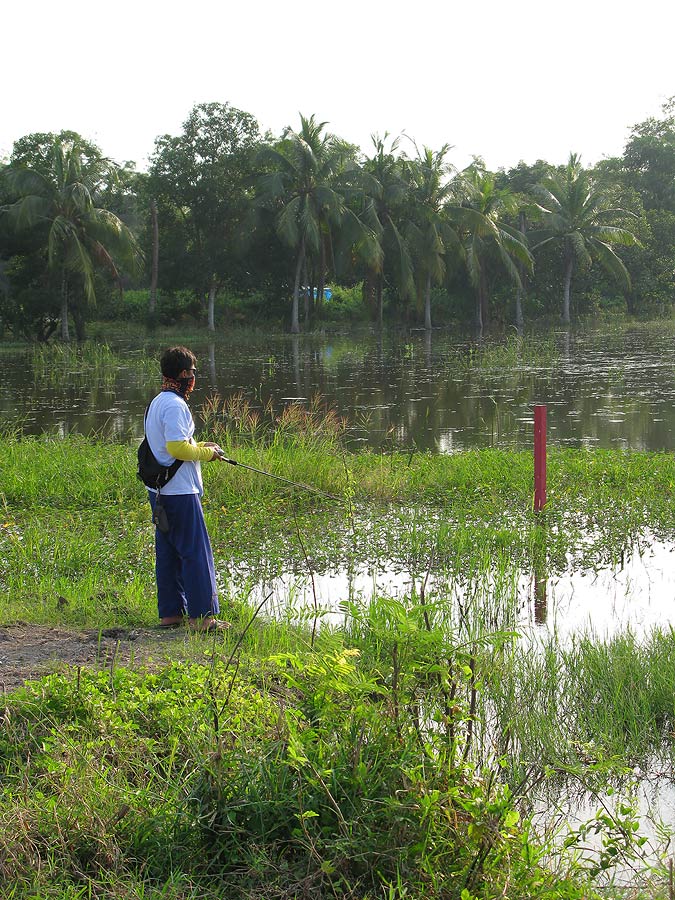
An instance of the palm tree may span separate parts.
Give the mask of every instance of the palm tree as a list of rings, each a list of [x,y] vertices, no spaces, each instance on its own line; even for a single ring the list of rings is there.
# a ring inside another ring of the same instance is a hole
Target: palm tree
[[[492,219],[481,210],[462,204],[466,194],[462,179],[448,177],[455,170],[445,159],[451,146],[446,144],[436,153],[426,147],[412,160],[408,160],[406,165],[412,203],[411,223],[406,227],[406,235],[414,263],[418,294],[424,296],[424,314],[425,328],[431,331],[431,284],[441,284],[445,275],[449,255],[453,253],[462,260],[467,256],[461,237],[468,232],[483,238],[490,237],[499,244],[500,233]]]
[[[409,192],[409,185],[405,179],[401,160],[395,154],[399,144],[399,138],[393,139],[388,151],[385,144],[388,134],[383,138],[373,135],[374,155],[364,161],[364,171],[373,179],[366,200],[366,207],[373,219],[365,217],[379,241],[380,255],[371,255],[367,263],[366,281],[369,295],[374,295],[374,303],[378,325],[382,327],[383,315],[384,264],[387,259],[393,271],[400,294],[404,297],[413,297],[415,289],[410,251],[401,227],[405,222],[405,206]]]
[[[406,169],[412,203],[412,218],[406,228],[406,236],[414,261],[418,295],[423,295],[425,328],[431,331],[431,286],[442,282],[446,269],[445,255],[448,248],[460,249],[458,236],[446,213],[446,207],[455,190],[448,176],[452,169],[445,159],[451,147],[445,143],[437,153],[426,147],[417,153],[417,159],[406,160]]]
[[[533,266],[533,259],[522,232],[503,221],[503,216],[516,214],[519,206],[519,198],[507,187],[497,188],[494,175],[488,172],[481,166],[474,164],[463,171],[459,184],[466,194],[461,205],[463,209],[471,209],[480,214],[466,231],[465,242],[466,262],[470,278],[476,292],[476,324],[480,332],[488,325],[489,305],[489,288],[487,274],[489,259],[496,257],[510,278],[520,290],[522,283],[518,264],[531,273]]]
[[[264,206],[272,206],[275,211],[275,228],[280,239],[294,250],[294,284],[291,329],[291,333],[299,333],[299,302],[301,278],[309,257],[320,257],[320,278],[325,271],[326,245],[330,241],[331,229],[338,226],[349,212],[340,188],[340,177],[350,165],[348,148],[334,136],[324,131],[327,122],[316,122],[314,115],[307,118],[301,115],[301,127],[299,132],[288,130],[277,147],[264,147],[257,158],[270,170],[258,180],[258,201]]]
[[[5,208],[9,221],[17,230],[40,229],[44,235],[49,268],[61,274],[61,335],[64,342],[70,339],[68,323],[69,298],[73,289],[81,288],[87,302],[95,303],[95,275],[98,268],[107,271],[120,284],[118,264],[136,265],[141,255],[135,240],[129,229],[113,212],[95,205],[97,194],[104,182],[114,174],[108,162],[101,158],[83,160],[83,149],[75,142],[56,138],[53,143],[47,166],[42,168],[20,165],[7,167],[4,177],[8,193],[17,199]]]
[[[534,185],[531,190],[542,218],[542,229],[533,236],[534,249],[550,242],[562,244],[564,269],[562,322],[570,324],[571,283],[575,267],[589,268],[594,259],[626,289],[630,290],[630,276],[624,264],[611,247],[612,243],[627,246],[639,243],[634,234],[626,229],[608,223],[632,214],[625,210],[612,206],[608,191],[594,184],[591,173],[583,169],[579,155],[571,154],[563,171],[546,177],[541,184]]]

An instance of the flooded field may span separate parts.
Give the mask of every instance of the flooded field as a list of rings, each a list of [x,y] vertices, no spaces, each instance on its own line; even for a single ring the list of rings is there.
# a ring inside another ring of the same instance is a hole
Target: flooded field
[[[432,627],[467,712],[460,725],[477,760],[507,766],[514,783],[540,763],[551,770],[539,794],[536,777],[525,798],[546,811],[542,831],[574,829],[586,840],[586,823],[606,808],[604,831],[587,837],[589,848],[638,828],[649,837],[639,864],[649,866],[661,859],[673,834],[672,686],[675,616],[671,573],[675,550],[670,454],[609,453],[605,450],[673,451],[675,442],[673,333],[646,327],[609,334],[562,335],[476,345],[439,334],[352,338],[274,338],[262,345],[221,343],[201,346],[195,412],[211,395],[242,395],[254,411],[307,403],[318,393],[347,420],[349,447],[373,449],[347,460],[340,444],[314,448],[312,434],[267,448],[233,429],[232,455],[341,495],[354,482],[355,510],[297,497],[252,477],[236,481],[220,469],[208,474],[206,496],[224,612],[237,628],[247,628],[251,610],[262,607],[250,639],[265,642],[284,634],[281,656],[333,639],[334,624],[352,651],[360,634],[366,652],[381,651],[375,685],[387,685],[402,652],[425,646]],[[7,377],[0,387],[0,411],[8,436],[2,490],[14,501],[3,521],[4,593],[14,605],[8,618],[91,624],[130,642],[154,616],[152,533],[127,442],[140,438],[144,405],[157,389],[152,347],[119,343],[100,356],[55,355],[5,350]],[[547,404],[553,498],[543,519],[531,512],[532,406]],[[26,479],[26,442],[10,434],[21,429],[28,435],[95,435],[111,440],[86,443],[90,467],[80,479],[81,440],[31,441],[34,478]],[[441,707],[428,730],[454,726]]]
[[[624,448],[652,450],[675,449],[675,327],[669,322],[657,327],[637,326],[614,332],[551,332],[519,341],[513,336],[479,344],[441,331],[428,335],[420,332],[354,336],[239,338],[235,335],[193,347],[199,356],[199,379],[192,403],[195,410],[214,392],[226,397],[240,392],[258,410],[270,402],[277,411],[292,402],[306,403],[317,394],[348,420],[352,447],[364,445],[377,449],[399,446],[449,453],[475,447],[525,448],[531,444],[533,404],[548,405],[549,442],[557,446]],[[0,417],[3,422],[21,424],[27,433],[101,433],[117,439],[141,435],[143,409],[156,390],[158,378],[147,355],[158,357],[163,345],[139,337],[138,343],[109,341],[115,361],[91,371],[76,361],[48,370],[36,366],[32,351],[3,353],[7,372],[0,385]]]

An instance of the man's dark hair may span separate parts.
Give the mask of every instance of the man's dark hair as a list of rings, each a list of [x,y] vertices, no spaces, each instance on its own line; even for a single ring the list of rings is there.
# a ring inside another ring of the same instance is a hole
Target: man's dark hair
[[[191,369],[196,364],[196,357],[189,349],[183,346],[178,346],[167,349],[163,354],[160,362],[162,375],[169,378],[177,379],[181,371]]]

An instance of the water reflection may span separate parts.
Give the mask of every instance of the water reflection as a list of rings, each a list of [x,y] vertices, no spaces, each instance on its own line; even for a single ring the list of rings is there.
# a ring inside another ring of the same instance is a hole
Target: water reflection
[[[498,583],[489,575],[468,582],[433,573],[429,576],[425,592],[429,599],[442,604],[450,620],[471,631],[473,627],[483,631],[488,626],[497,630],[516,628],[525,633],[554,634],[563,642],[574,634],[589,634],[604,640],[629,629],[638,639],[658,627],[664,630],[675,626],[675,606],[672,599],[672,571],[675,548],[672,544],[653,540],[647,550],[636,550],[615,565],[600,570],[578,571],[571,568],[560,575],[547,575],[543,554],[535,554],[534,574],[516,570],[502,574]],[[336,625],[343,620],[345,603],[367,603],[375,596],[386,596],[409,603],[421,576],[398,566],[381,564],[370,568],[366,566],[307,574],[288,572],[255,585],[250,598],[257,604],[264,596],[271,595],[267,611],[280,617],[296,615],[307,618],[318,605],[324,620]],[[222,583],[237,594],[248,583],[247,572],[222,572]]]
[[[446,333],[416,333],[330,337],[276,336],[245,344],[226,338],[195,346],[202,374],[192,403],[195,409],[215,390],[224,397],[239,391],[257,407],[270,402],[279,409],[292,399],[321,395],[350,421],[353,445],[365,444],[377,449],[393,445],[445,452],[488,446],[530,448],[532,437],[532,408],[535,403],[548,404],[549,444],[582,447],[621,447],[650,450],[675,449],[675,343],[667,330],[638,329],[619,334],[571,335],[566,331],[548,337],[553,353],[532,355],[525,341],[523,354],[512,353],[487,365],[478,360],[475,343],[451,339]],[[84,372],[57,371],[52,378],[33,379],[29,353],[3,352],[6,374],[0,385],[0,416],[4,422],[23,423],[26,432],[101,432],[113,438],[140,437],[144,407],[155,391],[159,380],[148,368],[140,337],[137,346],[112,344],[124,360],[118,370],[97,379]],[[149,350],[157,356],[162,347]]]

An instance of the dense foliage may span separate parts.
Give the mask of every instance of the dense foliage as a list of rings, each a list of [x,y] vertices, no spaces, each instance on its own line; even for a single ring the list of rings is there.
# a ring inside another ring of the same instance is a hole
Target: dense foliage
[[[82,339],[86,321],[96,317],[170,323],[183,319],[204,320],[212,331],[239,322],[289,324],[293,332],[332,320],[442,324],[473,321],[481,331],[492,322],[521,324],[528,319],[598,313],[669,314],[673,300],[673,236],[675,232],[675,111],[667,102],[662,117],[635,125],[622,155],[585,170],[575,153],[561,168],[540,160],[493,173],[478,158],[463,172],[451,166],[449,144],[437,150],[376,135],[369,153],[328,132],[327,123],[301,115],[299,129],[287,128],[282,135],[261,134],[255,117],[226,103],[206,103],[193,107],[180,134],[158,136],[147,173],[111,163],[98,148],[74,132],[28,135],[17,142],[0,178],[0,327],[17,336],[44,341],[58,328],[67,340],[69,317]],[[143,250],[145,268],[134,265]]]

